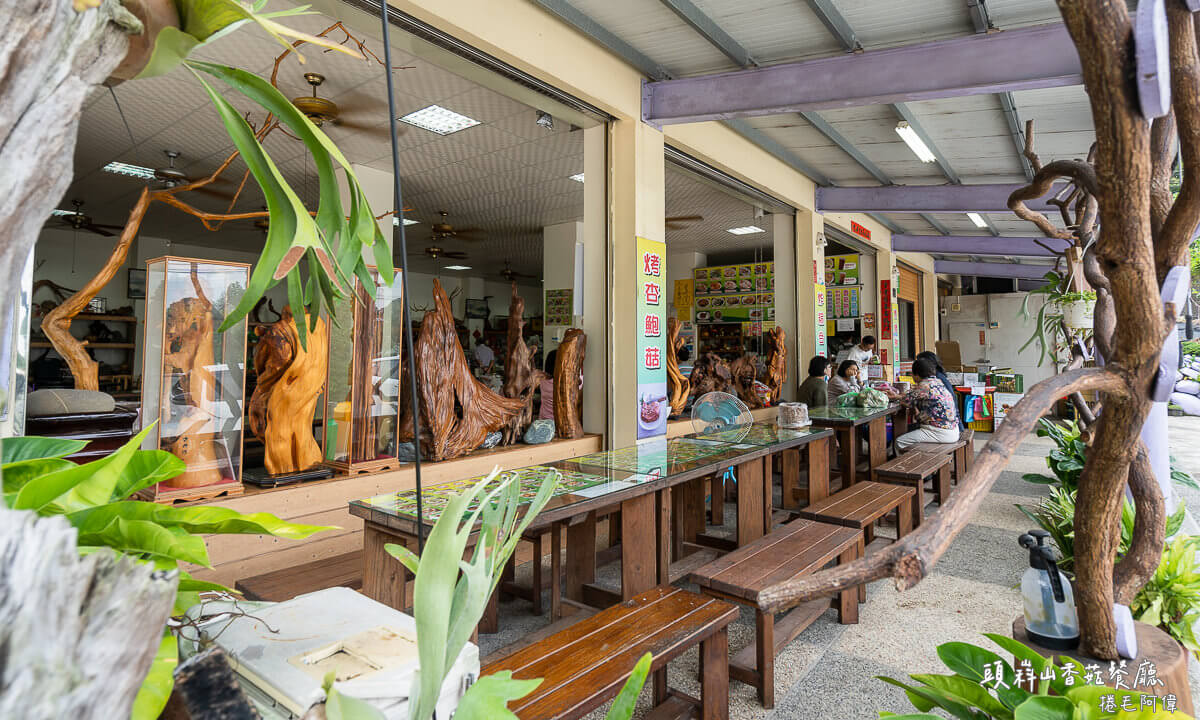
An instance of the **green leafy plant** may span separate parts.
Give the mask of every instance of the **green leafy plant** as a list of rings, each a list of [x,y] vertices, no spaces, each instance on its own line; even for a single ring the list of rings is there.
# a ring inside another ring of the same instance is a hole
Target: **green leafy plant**
[[[1097,298],[1096,292],[1088,290],[1088,291],[1078,291],[1065,292],[1057,295],[1050,301],[1060,306],[1082,301],[1086,301],[1095,302]]]
[[[299,539],[330,528],[290,523],[268,513],[242,514],[230,509],[204,506],[178,507],[130,499],[140,490],[181,474],[187,467],[179,458],[163,450],[138,450],[153,424],[109,456],[80,465],[65,458],[85,447],[86,441],[38,437],[0,438],[0,475],[3,481],[3,504],[10,509],[31,511],[44,516],[61,515],[78,531],[77,544],[82,554],[106,547],[135,558],[158,570],[177,570],[180,579],[173,613],[180,614],[199,601],[199,593],[206,591],[234,592],[221,585],[195,579],[179,567],[180,561],[207,567],[211,566],[203,534],[267,534],[282,538]],[[173,686],[173,670],[177,663],[177,645],[174,637],[166,630],[154,662],[135,701],[132,717],[136,720],[152,720],[160,715]]]
[[[1074,419],[1062,423],[1043,417],[1038,423],[1036,433],[1038,437],[1052,439],[1057,447],[1047,455],[1046,462],[1054,477],[1038,473],[1025,473],[1022,479],[1037,484],[1056,485],[1074,494],[1078,487],[1078,481],[1086,460],[1087,445],[1081,438],[1082,430]]]
[[[1200,356],[1200,340],[1185,340],[1181,342],[1183,356]],[[1193,278],[1195,276],[1196,270],[1193,270]],[[1192,246],[1195,247],[1200,247],[1200,244]]]
[[[984,635],[1019,661],[1022,673],[1019,680],[1016,670],[996,652],[969,643],[953,642],[937,646],[938,656],[953,674],[910,674],[916,685],[883,676],[877,678],[902,689],[918,712],[900,715],[881,711],[880,716],[897,720],[908,718],[943,720],[943,716],[932,714],[931,710],[937,709],[961,720],[1093,720],[1118,717],[1127,720],[1164,716],[1182,718],[1189,717],[1181,712],[1167,713],[1161,700],[1146,700],[1161,710],[1141,709],[1143,693],[1084,684],[1087,673],[1083,665],[1067,656],[1059,657],[1057,663],[1012,638],[994,634]],[[1139,709],[1131,712],[1119,710],[1124,701]],[[1112,710],[1106,709],[1106,696],[1112,696]],[[1038,679],[1036,692],[1032,690],[1032,679]]]
[[[1168,544],[1155,574],[1139,592],[1132,604],[1131,609],[1137,620],[1162,628],[1191,651],[1200,653],[1200,646],[1192,628],[1194,623],[1200,619],[1200,575],[1195,568],[1195,552],[1200,543],[1200,537],[1184,537],[1177,538]]]
[[[1032,334],[1017,352],[1023,352],[1032,344],[1038,349],[1038,361],[1039,367],[1048,358],[1055,359],[1063,344],[1068,343],[1074,337],[1087,338],[1087,332],[1076,332],[1069,337],[1065,335],[1063,306],[1080,301],[1096,302],[1096,295],[1094,291],[1070,291],[1071,277],[1052,270],[1043,275],[1046,284],[1029,292],[1023,300],[1020,312],[1021,317],[1026,320],[1030,320],[1029,301],[1033,296],[1045,296],[1045,301],[1039,309]]]
[[[531,502],[523,509],[519,476],[495,470],[471,488],[449,500],[425,541],[422,558],[403,546],[388,543],[384,548],[415,575],[413,616],[416,621],[420,670],[414,678],[409,696],[410,720],[429,720],[433,715],[446,677],[483,614],[486,603],[500,582],[502,571],[526,528],[552,497],[561,476],[555,471],[545,473]],[[541,679],[516,680],[508,670],[479,678],[461,698],[453,716],[458,720],[516,720],[507,703],[526,696],[540,685]],[[641,658],[607,714],[607,720],[628,720],[651,667],[652,656],[648,653]],[[329,720],[383,720],[382,712],[362,702],[350,708],[326,680],[326,714]],[[467,558],[472,533],[477,538]]]

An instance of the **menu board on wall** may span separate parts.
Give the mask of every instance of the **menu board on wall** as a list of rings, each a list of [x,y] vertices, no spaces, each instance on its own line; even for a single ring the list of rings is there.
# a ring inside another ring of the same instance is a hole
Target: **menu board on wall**
[[[849,287],[843,288],[835,287],[827,290],[829,314],[831,318],[857,318],[860,314],[861,289],[857,287]]]
[[[693,275],[693,286],[695,298],[695,318],[697,323],[738,322],[756,322],[774,319],[775,300],[774,293],[774,262],[764,262],[714,267],[696,268]]]
[[[665,435],[669,406],[667,400],[666,366],[665,261],[665,243],[637,237],[637,281],[638,295],[636,312],[638,385],[637,420],[637,439],[650,438]]]
[[[826,256],[824,263],[825,271],[825,285],[830,286],[855,285],[860,284],[860,254],[847,254]]]
[[[572,324],[573,314],[573,289],[549,289],[545,291],[545,315],[544,324],[554,326],[568,326]]]

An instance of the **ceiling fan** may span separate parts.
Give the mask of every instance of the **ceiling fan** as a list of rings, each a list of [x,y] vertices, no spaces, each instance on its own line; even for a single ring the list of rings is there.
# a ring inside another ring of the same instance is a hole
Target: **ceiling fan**
[[[375,134],[382,134],[386,139],[388,130],[382,123],[357,123],[346,119],[347,108],[327,98],[323,98],[318,95],[318,88],[327,80],[321,73],[309,72],[303,74],[305,81],[312,86],[312,95],[293,98],[292,103],[316,125],[320,128],[327,123],[334,126]],[[381,105],[378,109],[383,119],[387,118],[386,112]],[[365,108],[350,108],[350,113],[363,112]]]
[[[703,221],[704,217],[701,215],[688,215],[686,216],[677,216],[665,218],[665,225],[667,230],[679,230],[684,229],[696,222]]]
[[[77,230],[86,230],[107,237],[112,237],[116,235],[112,230],[123,230],[125,226],[99,224],[93,223],[92,218],[81,212],[82,200],[76,199],[71,201],[74,207],[72,211],[57,209],[52,212],[52,216],[59,218],[65,225]]]
[[[478,237],[469,237],[484,232],[479,228],[456,228],[448,222],[448,212],[443,210],[439,211],[440,221],[435,223],[431,224],[430,228],[433,240],[437,242],[445,240],[451,240],[472,241],[482,239]]]
[[[502,277],[511,282],[519,278],[534,278],[537,276],[517,272],[511,269],[510,262],[507,258],[504,262],[504,269],[498,274]]]
[[[419,256],[424,255],[436,260],[440,258],[455,259],[466,259],[468,254],[462,251],[448,250],[436,245],[426,246],[421,252],[410,252],[409,256]]]
[[[175,161],[182,155],[178,150],[163,150],[168,159],[168,166],[153,169],[154,179],[160,183],[162,188],[166,189],[179,187],[195,181],[175,166]],[[207,195],[227,200],[232,200],[233,196],[232,192],[215,189],[212,184],[222,184],[230,182],[225,178],[220,176],[214,183],[196,188],[189,191]]]

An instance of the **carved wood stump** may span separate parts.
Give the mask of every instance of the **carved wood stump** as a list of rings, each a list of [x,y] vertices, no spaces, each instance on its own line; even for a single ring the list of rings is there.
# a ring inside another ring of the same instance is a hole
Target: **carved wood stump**
[[[557,349],[556,357],[555,380],[553,387],[553,404],[556,432],[558,438],[571,439],[582,437],[584,433],[581,420],[582,408],[582,393],[580,380],[586,351],[586,334],[578,328],[572,328],[566,331],[563,341]]]
[[[285,307],[280,320],[266,326],[259,326],[254,330],[260,339],[255,349],[254,363],[258,381],[249,403],[249,429],[265,444],[265,468],[272,474],[282,474],[309,469],[323,460],[321,451],[311,428],[317,401],[326,379],[328,332],[324,319],[318,319],[314,328],[309,318],[308,351],[300,345],[295,321],[290,307]]]

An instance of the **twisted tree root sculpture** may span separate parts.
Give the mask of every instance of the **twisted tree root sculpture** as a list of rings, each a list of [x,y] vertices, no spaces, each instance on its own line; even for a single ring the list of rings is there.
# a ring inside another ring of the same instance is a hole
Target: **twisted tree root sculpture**
[[[328,357],[327,348],[328,341],[327,326],[324,319],[318,319],[314,328],[310,323],[308,351],[300,345],[295,321],[290,306],[284,308],[280,320],[254,330],[260,339],[255,349],[254,364],[258,380],[249,404],[249,429],[265,444],[265,468],[274,475],[309,469],[322,460],[322,454],[312,432],[312,423],[318,398],[325,381]]]
[[[553,388],[556,435],[560,438],[571,439],[582,437],[584,433],[581,417],[582,413],[582,392],[580,386],[580,380],[586,352],[586,336],[580,328],[570,328],[566,333],[556,352],[555,380]]]
[[[523,327],[525,323],[523,316],[525,302],[518,292],[515,281],[512,285],[512,292],[507,332],[507,347],[504,372],[505,380],[501,391],[505,397],[521,399],[524,404],[521,412],[513,416],[503,431],[502,444],[509,445],[520,439],[531,422],[533,413],[533,394],[545,377],[544,373],[534,366],[534,360],[528,347],[523,338]]]
[[[691,387],[690,379],[683,376],[679,368],[678,353],[684,344],[683,340],[679,335],[681,325],[677,318],[672,317],[667,320],[667,373],[668,397],[672,415],[678,415],[683,411],[687,403]]]

